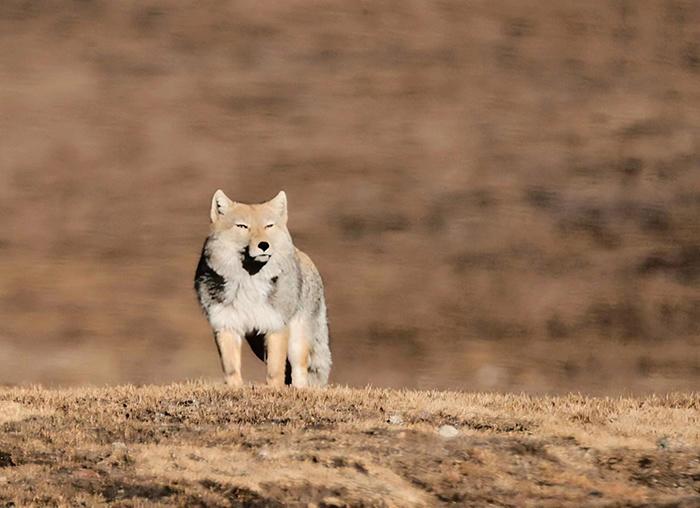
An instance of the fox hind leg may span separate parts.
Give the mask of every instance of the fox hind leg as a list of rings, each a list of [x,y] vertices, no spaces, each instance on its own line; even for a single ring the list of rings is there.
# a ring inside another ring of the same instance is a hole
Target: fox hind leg
[[[304,387],[308,386],[308,378],[310,351],[310,336],[309,329],[303,319],[294,319],[290,325],[290,334],[288,355],[292,370],[291,376],[292,385],[296,387]]]
[[[265,334],[255,331],[254,331],[244,335],[249,344],[252,351],[260,361],[267,363],[267,356]],[[292,381],[291,374],[291,365],[287,359],[285,369],[285,374],[284,381],[285,385],[291,385]]]

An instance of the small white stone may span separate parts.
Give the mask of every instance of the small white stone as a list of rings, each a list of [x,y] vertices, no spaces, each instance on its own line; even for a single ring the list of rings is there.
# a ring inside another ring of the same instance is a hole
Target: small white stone
[[[117,441],[112,443],[112,447],[116,450],[120,450],[121,449],[125,450],[127,448],[125,443]]]
[[[393,425],[399,425],[403,424],[403,420],[402,416],[398,414],[394,414],[389,417],[388,422],[389,423]]]
[[[447,438],[452,438],[456,437],[459,433],[458,429],[451,425],[442,425],[438,430],[438,432],[442,437]]]

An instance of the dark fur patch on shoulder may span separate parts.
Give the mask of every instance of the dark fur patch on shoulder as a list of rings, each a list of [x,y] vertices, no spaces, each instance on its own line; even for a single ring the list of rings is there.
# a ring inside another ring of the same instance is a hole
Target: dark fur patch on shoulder
[[[221,304],[224,300],[224,296],[226,284],[225,278],[215,271],[209,264],[208,259],[209,257],[206,249],[207,245],[207,241],[205,241],[196,271],[194,281],[194,287],[202,304],[203,292],[211,299]]]
[[[274,302],[277,297],[280,288],[278,284],[277,285],[278,280],[278,276],[275,276],[270,279],[271,283],[271,289],[267,297],[268,302]]]

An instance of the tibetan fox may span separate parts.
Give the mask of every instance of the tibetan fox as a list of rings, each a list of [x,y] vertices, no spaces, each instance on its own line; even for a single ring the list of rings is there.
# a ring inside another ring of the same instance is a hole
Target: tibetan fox
[[[196,271],[194,285],[200,303],[213,330],[227,385],[242,385],[241,364],[241,347],[243,339],[247,340],[256,356],[267,363],[267,384],[277,386],[288,384],[299,387],[326,385],[331,365],[326,308],[322,282],[319,272],[308,256],[295,247],[287,227],[287,200],[284,191],[263,204],[245,204],[232,201],[221,190],[217,190],[212,199],[210,215],[211,225]]]

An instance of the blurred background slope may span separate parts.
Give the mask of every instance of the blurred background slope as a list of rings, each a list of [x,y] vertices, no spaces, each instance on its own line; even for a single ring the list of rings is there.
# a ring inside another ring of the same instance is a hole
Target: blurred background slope
[[[290,202],[290,228],[298,246],[311,255],[326,278],[337,383],[491,390],[610,393],[699,388],[700,377],[700,4],[693,1],[396,1],[392,2],[240,1],[2,1],[0,13],[0,383],[52,383],[159,382],[220,375],[216,350],[192,289],[193,273],[207,229],[210,198],[217,187],[241,202],[263,201],[285,188]],[[261,380],[262,366],[249,355],[244,364],[245,377]]]

